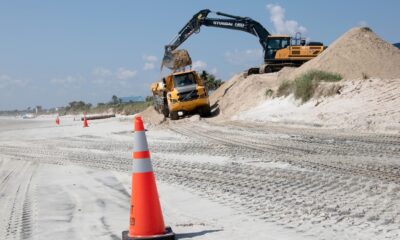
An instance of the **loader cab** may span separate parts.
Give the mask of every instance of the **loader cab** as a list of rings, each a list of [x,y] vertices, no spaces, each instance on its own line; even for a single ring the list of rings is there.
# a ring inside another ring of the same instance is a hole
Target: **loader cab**
[[[174,87],[186,87],[191,85],[195,85],[196,84],[196,80],[195,77],[192,72],[188,72],[190,73],[180,74],[178,74],[173,76]]]
[[[276,52],[281,49],[283,49],[289,47],[291,44],[291,37],[287,35],[272,35],[267,38],[266,50],[265,55],[265,59],[267,59],[271,60],[275,59]]]

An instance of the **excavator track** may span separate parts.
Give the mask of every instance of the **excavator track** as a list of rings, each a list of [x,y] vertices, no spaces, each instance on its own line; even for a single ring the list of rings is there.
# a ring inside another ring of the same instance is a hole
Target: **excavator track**
[[[249,68],[247,71],[247,76],[257,74],[271,73],[275,72],[279,72],[282,68],[287,67],[298,67],[302,65],[305,61],[301,61],[303,62],[292,62],[274,63],[264,64],[258,67]]]

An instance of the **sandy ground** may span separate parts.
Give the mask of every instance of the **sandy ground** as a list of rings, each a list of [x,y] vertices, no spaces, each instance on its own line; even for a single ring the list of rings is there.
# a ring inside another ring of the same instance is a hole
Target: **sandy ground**
[[[163,128],[150,128],[147,133],[153,160],[165,222],[173,228],[179,239],[398,239],[400,235],[400,139],[399,135],[353,134],[337,131],[288,128],[271,125],[245,125],[241,122],[231,122],[220,124],[199,120],[169,123]],[[53,119],[41,119],[21,120],[2,118],[0,125],[0,239],[120,239],[121,232],[127,229],[128,225],[132,139],[132,121],[128,118],[118,118],[89,122],[90,128],[82,128],[81,123],[70,118],[61,118],[61,126],[56,126]]]
[[[0,209],[1,216],[0,227],[0,239],[120,239],[121,232],[128,227],[130,188],[130,169],[132,145],[131,120],[122,118],[90,122],[90,127],[86,129],[82,128],[81,123],[70,118],[61,118],[61,126],[56,126],[53,119],[33,119],[25,120],[1,118],[0,123]],[[159,176],[158,187],[166,224],[170,225],[180,239],[315,239],[279,225],[257,218],[239,210],[233,205],[220,202],[196,189],[165,179],[165,172]],[[230,161],[228,156],[212,156],[206,153],[192,156],[186,152],[182,154],[156,149],[165,145],[192,144],[190,139],[172,131],[155,130],[148,133],[155,161],[168,165],[168,160],[189,161],[200,163],[216,161],[221,163]],[[162,171],[163,167],[156,166],[157,174]]]

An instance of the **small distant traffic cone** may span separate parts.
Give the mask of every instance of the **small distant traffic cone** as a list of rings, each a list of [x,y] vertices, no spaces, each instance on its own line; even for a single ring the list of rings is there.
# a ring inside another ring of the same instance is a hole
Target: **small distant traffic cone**
[[[175,235],[170,227],[165,227],[160,204],[154,175],[144,127],[141,117],[136,117],[135,120],[134,146],[132,176],[132,187],[129,231],[122,231],[122,239],[125,240],[153,239],[160,240],[171,240],[175,239]]]
[[[88,122],[86,116],[84,116],[83,127],[89,127]]]
[[[60,121],[59,116],[57,116],[56,121],[55,121],[57,125],[60,125]]]

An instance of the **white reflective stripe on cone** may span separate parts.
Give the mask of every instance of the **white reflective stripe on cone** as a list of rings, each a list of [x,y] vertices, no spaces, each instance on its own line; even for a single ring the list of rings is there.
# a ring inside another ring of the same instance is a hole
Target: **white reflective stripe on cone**
[[[133,161],[133,165],[132,172],[134,173],[138,173],[153,172],[151,161],[150,159],[134,159]]]
[[[148,151],[148,146],[146,136],[144,131],[135,131],[134,136],[134,152],[139,152]]]

